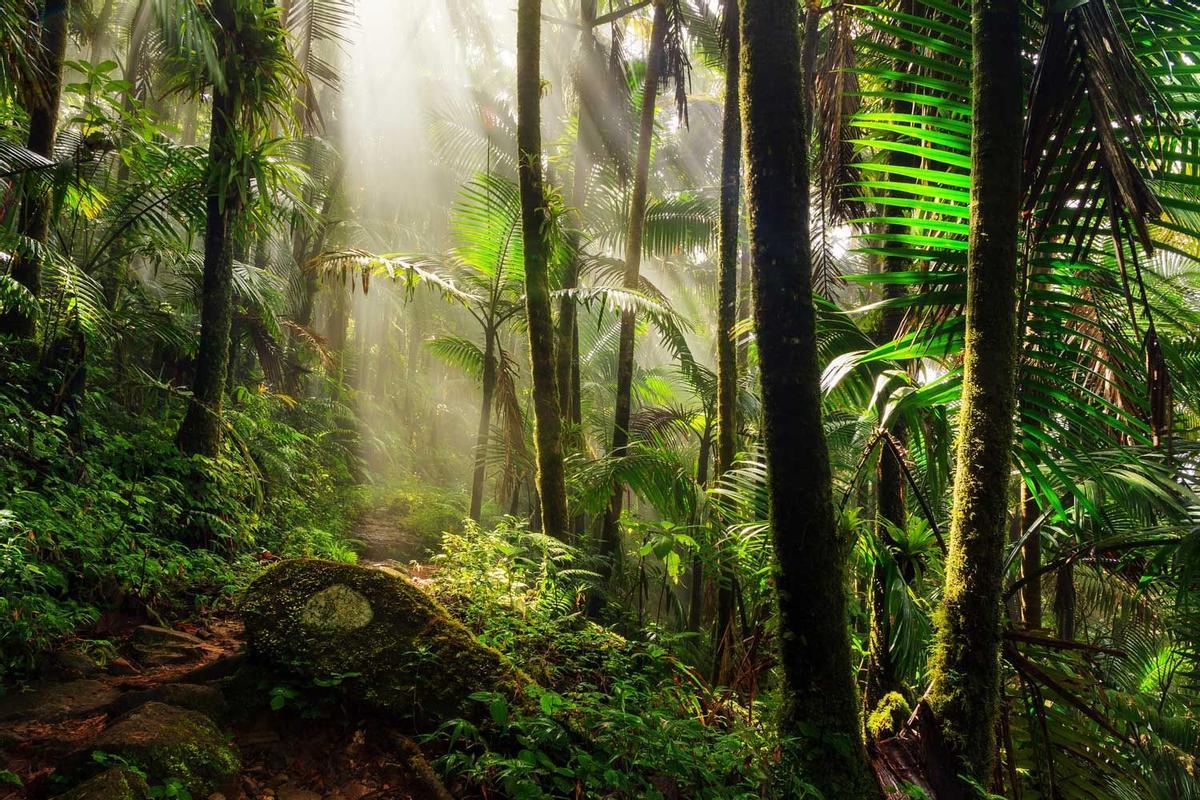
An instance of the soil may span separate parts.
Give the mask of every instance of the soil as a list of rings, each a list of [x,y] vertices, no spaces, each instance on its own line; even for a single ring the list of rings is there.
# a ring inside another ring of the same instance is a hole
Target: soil
[[[55,669],[32,685],[7,687],[0,699],[0,776],[5,769],[20,780],[21,787],[0,783],[0,800],[40,800],[58,795],[71,788],[55,775],[57,766],[89,745],[118,714],[141,700],[142,693],[172,684],[208,686],[235,673],[245,660],[243,626],[235,614],[226,613],[174,624],[170,632],[144,625],[147,620],[105,618],[106,636],[119,644],[119,656],[104,664],[91,664],[68,650],[49,662],[70,665],[70,670]],[[215,795],[210,800],[420,800],[449,797],[416,745],[381,722],[338,708],[288,707],[270,710],[270,685],[263,684],[261,703],[251,703],[257,710],[246,713],[244,700],[229,703],[243,711],[227,731],[242,756],[243,768],[236,791],[231,796]],[[391,523],[385,510],[367,514],[356,527],[355,539],[362,543],[363,563],[409,574],[419,582],[428,578],[429,567],[413,560],[426,557],[426,546]],[[146,645],[148,639],[168,641],[171,658],[152,657],[162,651]]]

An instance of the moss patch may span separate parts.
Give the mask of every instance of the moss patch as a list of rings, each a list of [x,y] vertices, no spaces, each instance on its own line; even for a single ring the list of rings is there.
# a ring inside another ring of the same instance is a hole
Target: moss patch
[[[118,757],[144,770],[150,783],[157,784],[172,778],[178,779],[193,796],[204,797],[231,787],[241,769],[239,755],[212,721],[202,714],[155,702],[149,702],[120,718],[102,732],[89,746],[70,761],[64,771],[76,775],[85,774],[96,765],[92,754],[98,751]]]
[[[530,680],[494,650],[479,643],[467,629],[449,616],[445,609],[405,579],[373,569],[328,561],[302,559],[281,563],[256,580],[246,592],[241,606],[252,656],[258,659],[293,671],[310,680],[355,675],[340,685],[351,698],[388,714],[425,724],[478,712],[478,705],[467,698],[475,691],[498,691],[512,694]]]
[[[58,796],[54,800],[148,800],[149,791],[145,780],[135,773],[121,768],[112,768],[97,775],[64,794]]]
[[[899,692],[891,692],[885,695],[869,716],[867,722],[867,730],[873,740],[878,740],[892,737],[898,733],[912,712],[911,708],[906,699]]]

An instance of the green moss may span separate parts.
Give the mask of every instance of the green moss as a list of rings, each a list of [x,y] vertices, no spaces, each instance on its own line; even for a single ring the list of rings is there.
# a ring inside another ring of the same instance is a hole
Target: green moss
[[[478,706],[467,698],[475,691],[499,691],[512,694],[530,679],[507,663],[498,652],[479,643],[467,629],[449,616],[445,609],[406,580],[375,569],[305,558],[280,564],[252,583],[241,602],[252,654],[262,661],[288,668],[311,680],[353,675],[340,686],[351,698],[387,713],[415,721],[434,722],[475,712]]]
[[[906,699],[899,692],[892,692],[885,695],[869,716],[867,722],[867,729],[872,739],[877,740],[894,736],[902,727],[905,721],[911,714],[912,710]]]
[[[54,800],[147,800],[149,792],[146,782],[142,777],[127,769],[114,767],[88,780],[66,793],[59,796]]]
[[[175,777],[194,796],[204,797],[227,788],[234,782],[241,768],[239,755],[211,720],[202,714],[151,701],[120,718],[99,735],[85,754],[66,769],[67,773],[82,774],[96,764],[92,754],[98,752],[117,757],[145,771],[148,781],[154,785]]]

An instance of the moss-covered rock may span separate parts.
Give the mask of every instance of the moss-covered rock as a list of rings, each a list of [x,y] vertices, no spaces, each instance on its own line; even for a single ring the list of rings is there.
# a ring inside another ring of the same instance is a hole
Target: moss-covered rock
[[[912,709],[906,699],[899,692],[892,692],[885,695],[867,718],[867,730],[873,740],[885,739],[896,735],[903,727],[905,723],[912,713]]]
[[[494,650],[479,643],[467,629],[449,616],[445,609],[405,579],[373,569],[336,562],[302,559],[280,563],[255,581],[246,592],[241,607],[252,657],[291,670],[309,680],[323,681],[340,676],[352,675],[341,686],[351,698],[386,713],[429,724],[479,711],[467,697],[475,691],[513,692],[530,681]]]
[[[173,683],[159,685],[146,690],[130,692],[123,695],[112,705],[109,713],[113,716],[120,716],[148,702],[157,702],[203,714],[218,724],[224,724],[230,720],[230,709],[221,691],[217,687],[187,683]]]
[[[156,702],[149,702],[117,719],[83,750],[69,760],[63,769],[69,776],[85,774],[96,766],[95,753],[100,752],[117,757],[145,772],[150,783],[159,784],[175,777],[193,796],[207,797],[212,793],[233,788],[241,767],[239,754],[213,722],[202,714]]]
[[[148,786],[143,778],[130,770],[113,767],[93,777],[64,794],[57,796],[54,800],[147,800],[149,796]]]

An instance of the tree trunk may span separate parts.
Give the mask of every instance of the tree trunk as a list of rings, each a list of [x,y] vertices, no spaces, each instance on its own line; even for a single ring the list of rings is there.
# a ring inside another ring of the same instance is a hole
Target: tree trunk
[[[527,327],[531,365],[537,483],[543,529],[550,535],[566,541],[569,534],[562,440],[562,422],[555,370],[555,332],[551,305],[549,271],[549,250],[546,234],[548,215],[542,176],[540,41],[541,0],[520,0],[518,10],[517,56],[518,143],[519,173],[525,265]]]
[[[240,103],[227,89],[214,89],[209,156],[210,183],[206,200],[206,218],[201,309],[201,331],[191,397],[186,415],[177,435],[177,444],[187,453],[215,457],[219,450],[222,431],[222,403],[228,369],[232,313],[233,281],[233,222],[239,212],[240,194],[236,184],[219,185],[216,176],[227,174],[234,162],[235,117]]]
[[[810,242],[809,187],[806,96],[803,81],[796,0],[741,0],[742,102],[751,245],[754,268],[757,339],[761,364],[764,445],[769,469],[770,511],[777,565],[776,580],[780,620],[780,659],[784,681],[781,703],[781,733],[790,744],[784,754],[785,780],[792,768],[828,798],[876,798],[881,794],[865,760],[851,660],[847,617],[846,562],[848,543],[836,530],[828,449],[823,432]]]
[[[698,550],[693,559],[689,586],[690,590],[688,627],[689,631],[699,631],[703,608],[703,592],[704,574],[702,554]],[[708,485],[710,464],[712,453],[711,439],[712,429],[711,416],[706,414],[706,424],[700,441],[697,464],[696,483],[701,492]],[[691,523],[695,523],[694,518]]]
[[[736,1],[725,6],[725,90],[722,139],[722,176],[720,204],[717,345],[717,479],[732,467],[736,456],[737,404],[739,373],[737,345],[733,335],[738,316],[739,243],[739,204],[741,193],[742,130],[740,113],[740,20]],[[727,644],[731,641],[734,605],[733,586],[733,569],[728,555],[718,551],[717,557],[721,565],[718,582],[712,678],[715,684],[726,683]]]
[[[496,339],[496,332],[489,328],[485,333],[485,341],[482,386],[483,390],[479,423],[476,440],[474,469],[470,513],[470,518],[476,522],[480,521],[485,486],[487,450],[490,436],[490,422],[491,408],[498,375],[495,353]]]
[[[652,140],[658,88],[661,81],[668,22],[665,0],[654,0],[654,15],[647,61],[640,118],[637,160],[630,206],[630,217],[625,256],[624,288],[637,289],[640,282],[640,265],[647,199]],[[625,455],[628,445],[628,429],[631,413],[631,399],[634,358],[636,314],[631,311],[622,311],[618,355],[614,426],[611,451],[614,458]],[[600,554],[614,560],[619,552],[618,525],[622,510],[623,486],[616,485],[603,524],[600,545]]]
[[[1043,612],[1042,584],[1040,573],[1042,564],[1041,547],[1042,543],[1040,531],[1026,537],[1022,548],[1021,576],[1028,579],[1021,589],[1021,619],[1027,629],[1039,629],[1043,627]],[[1042,514],[1035,495],[1022,483],[1021,492],[1021,535],[1025,536]]]
[[[963,386],[955,485],[943,604],[937,618],[929,700],[959,771],[986,785],[991,775],[998,696],[1003,556],[1015,402],[1017,244],[1021,185],[1022,87],[1020,44],[1020,4],[1015,0],[973,0],[972,13],[974,51],[971,204]]]
[[[587,94],[583,89],[584,82],[592,78],[588,48],[595,47],[592,30],[597,11],[597,0],[580,0],[580,38],[581,62],[574,77],[576,93],[581,105],[578,115],[579,126],[574,157],[574,169],[571,204],[576,216],[573,224],[577,231],[582,231],[584,222],[583,211],[586,201],[591,162],[584,139],[584,120],[588,110],[582,105]],[[570,414],[572,425],[582,421],[574,417],[572,392],[574,384],[572,373],[578,370],[577,349],[578,330],[577,323],[577,306],[574,298],[562,297],[559,306],[556,353],[556,376],[560,410],[565,414]],[[577,289],[580,270],[579,258],[573,258],[567,267],[563,282],[563,289]],[[575,243],[578,248],[581,244],[582,236],[577,235]]]
[[[27,142],[28,149],[52,160],[57,130],[62,87],[62,74],[68,35],[67,29],[70,4],[67,0],[45,0],[40,37],[40,51],[34,61],[44,72],[32,80],[26,100],[30,124]],[[43,244],[47,241],[52,207],[51,197],[32,183],[22,205],[19,222],[21,235]],[[37,299],[41,290],[41,265],[31,253],[17,256],[11,268],[11,277]],[[25,338],[33,337],[36,327],[35,315],[20,309],[12,309],[0,315],[0,333]]]

